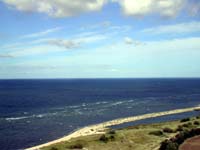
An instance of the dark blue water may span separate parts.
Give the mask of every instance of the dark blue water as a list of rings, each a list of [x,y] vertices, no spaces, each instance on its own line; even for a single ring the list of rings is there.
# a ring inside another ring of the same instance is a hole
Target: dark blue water
[[[192,107],[200,104],[200,79],[62,79],[58,80],[0,80],[0,146],[1,150],[11,150],[20,149],[39,144],[61,137],[71,132],[76,129],[89,124],[99,123],[105,121],[121,117],[125,117],[153,112],[163,111],[180,108]],[[187,115],[183,115],[173,115],[173,119],[177,119]],[[170,120],[170,117],[166,117],[160,120]],[[155,119],[152,119],[147,122],[155,122]],[[194,113],[186,114],[188,115],[197,115]]]

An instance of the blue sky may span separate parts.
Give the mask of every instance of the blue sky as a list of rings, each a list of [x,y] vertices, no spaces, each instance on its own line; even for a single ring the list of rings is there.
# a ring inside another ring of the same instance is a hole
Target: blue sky
[[[131,78],[138,77],[143,78],[148,77],[200,77],[200,0],[73,0],[0,0],[0,78]]]

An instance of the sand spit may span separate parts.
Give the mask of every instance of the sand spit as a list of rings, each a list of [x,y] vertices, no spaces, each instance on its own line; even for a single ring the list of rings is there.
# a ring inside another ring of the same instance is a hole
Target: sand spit
[[[90,135],[99,134],[105,133],[105,130],[110,126],[122,124],[124,123],[136,121],[151,118],[158,117],[162,116],[175,114],[189,112],[197,110],[200,110],[200,106],[196,107],[194,107],[181,109],[171,110],[169,111],[159,112],[147,114],[136,116],[124,118],[121,118],[105,122],[98,124],[87,126],[80,129],[67,136],[64,137],[47,143],[36,146],[30,148],[24,149],[27,150],[38,150],[43,147],[50,146],[50,145],[65,141],[67,141],[73,138]]]

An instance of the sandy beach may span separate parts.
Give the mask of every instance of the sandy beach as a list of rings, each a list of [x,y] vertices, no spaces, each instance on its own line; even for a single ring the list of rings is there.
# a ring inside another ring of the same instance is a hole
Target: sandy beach
[[[70,139],[82,136],[92,135],[96,134],[100,134],[105,133],[105,130],[109,127],[115,125],[123,124],[124,123],[136,121],[151,118],[158,117],[162,116],[175,114],[189,112],[197,110],[200,110],[200,106],[196,107],[193,107],[189,108],[179,109],[167,111],[162,112],[152,113],[141,115],[124,118],[121,118],[105,122],[98,124],[87,126],[80,129],[64,137],[47,143],[36,146],[29,148],[24,149],[27,150],[38,150],[43,147],[44,147],[61,142],[70,140]]]

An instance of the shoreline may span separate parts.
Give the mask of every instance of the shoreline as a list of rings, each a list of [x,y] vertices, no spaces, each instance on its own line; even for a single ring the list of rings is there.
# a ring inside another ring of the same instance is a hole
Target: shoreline
[[[152,113],[135,116],[123,118],[116,119],[97,124],[91,125],[81,128],[74,132],[68,135],[58,139],[39,145],[24,149],[27,150],[38,150],[41,148],[52,145],[52,144],[56,144],[61,142],[68,141],[73,138],[77,138],[78,137],[91,135],[98,134],[103,134],[108,127],[125,123],[141,120],[163,116],[176,114],[200,110],[200,106],[196,106],[196,107],[187,108],[171,110],[167,111]]]

